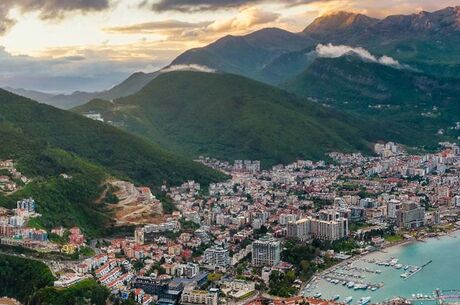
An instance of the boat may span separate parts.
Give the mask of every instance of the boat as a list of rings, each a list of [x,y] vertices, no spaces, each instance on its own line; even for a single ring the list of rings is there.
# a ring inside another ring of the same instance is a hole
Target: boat
[[[376,288],[375,286],[371,288],[372,291],[376,291],[377,290],[377,286]]]
[[[397,263],[394,267],[397,269],[401,269],[403,266],[403,265],[398,263],[398,265]]]
[[[371,297],[367,296],[369,297],[363,297],[359,300],[358,305],[364,305],[368,304],[371,300]]]
[[[355,290],[362,289],[366,290],[368,287],[368,285],[364,284],[355,284],[354,287]]]
[[[349,288],[353,288],[355,284],[355,283],[350,281],[350,282],[347,283],[347,287]]]
[[[353,298],[352,296],[347,296],[349,297],[346,297],[344,301],[346,303],[344,304],[348,304],[352,302]]]
[[[405,267],[404,265],[404,270],[406,270],[410,267],[407,265]]]
[[[318,292],[314,294],[314,298],[319,298],[323,295],[319,292]]]
[[[404,273],[400,275],[400,277],[405,279],[409,277],[409,274],[408,273]]]
[[[335,301],[339,299],[340,299],[340,295],[337,295],[333,297],[333,301]]]

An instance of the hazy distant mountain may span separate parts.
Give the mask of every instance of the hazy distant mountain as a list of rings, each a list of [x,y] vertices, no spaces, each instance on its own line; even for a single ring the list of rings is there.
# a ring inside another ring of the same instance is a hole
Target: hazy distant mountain
[[[297,97],[277,88],[243,77],[231,74],[187,72],[172,72],[161,75],[146,86],[137,94],[110,102],[99,100],[95,100],[73,110],[80,113],[95,111],[102,114],[105,119],[115,122],[130,132],[141,135],[172,150],[176,150],[193,156],[206,155],[230,160],[239,159],[257,159],[262,161],[265,166],[281,162],[285,163],[300,158],[322,159],[326,152],[338,150],[347,151],[369,151],[370,143],[382,139],[395,139],[407,142],[408,138],[399,137],[397,129],[388,124],[383,125],[371,120],[365,120]]]
[[[13,93],[47,104],[63,109],[69,109],[83,104],[93,99],[98,98],[110,100],[130,95],[136,93],[159,74],[159,72],[148,73],[138,72],[133,74],[121,83],[108,90],[100,92],[82,92],[78,91],[71,94],[60,94],[56,95],[30,90],[6,87],[5,89]]]

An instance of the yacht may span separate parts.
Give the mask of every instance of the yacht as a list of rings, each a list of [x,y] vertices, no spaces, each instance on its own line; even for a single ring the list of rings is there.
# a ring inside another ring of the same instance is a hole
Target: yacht
[[[333,297],[333,301],[335,301],[339,299],[340,299],[340,295],[337,295]]]
[[[314,294],[314,298],[319,298],[323,295],[319,292],[318,292]]]
[[[347,296],[349,297],[346,297],[344,301],[346,305],[347,304],[350,304],[352,302],[353,298],[352,296]]]
[[[359,300],[358,305],[364,305],[368,304],[371,300],[371,297],[367,296],[369,297],[363,297]]]

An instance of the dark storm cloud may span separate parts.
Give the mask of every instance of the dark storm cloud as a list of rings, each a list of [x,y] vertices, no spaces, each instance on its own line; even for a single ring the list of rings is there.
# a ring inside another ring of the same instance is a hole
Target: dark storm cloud
[[[38,11],[41,19],[50,19],[61,18],[66,12],[77,11],[83,13],[87,12],[104,10],[109,8],[110,6],[109,0],[0,0],[0,34],[4,34],[6,32],[15,24],[15,20],[9,17],[9,14],[12,9],[17,9],[23,13]]]
[[[160,0],[153,3],[150,1],[145,1],[140,5],[149,7],[155,11],[172,11],[170,10],[189,12],[207,10],[215,10],[223,8],[229,8],[242,6],[247,4],[251,4],[264,1],[262,0]]]

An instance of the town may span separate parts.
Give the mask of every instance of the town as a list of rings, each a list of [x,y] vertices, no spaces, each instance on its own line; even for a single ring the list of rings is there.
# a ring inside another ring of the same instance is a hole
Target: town
[[[155,304],[167,305],[184,304],[208,305],[229,304],[298,304],[305,302],[315,304],[348,303],[352,300],[321,299],[321,292],[311,296],[304,293],[323,272],[356,256],[372,252],[397,243],[448,234],[459,226],[458,219],[460,204],[460,148],[452,143],[441,143],[439,152],[409,154],[405,147],[391,142],[374,145],[375,156],[370,157],[357,153],[330,153],[324,161],[300,160],[288,165],[278,165],[262,170],[260,161],[238,160],[232,163],[202,156],[196,161],[228,174],[230,180],[205,186],[192,181],[173,187],[163,185],[161,189],[174,207],[170,213],[159,207],[160,203],[148,188],[140,187],[124,182],[116,182],[119,196],[138,203],[122,205],[143,209],[148,205],[148,217],[136,216],[129,208],[120,224],[137,224],[134,232],[127,237],[108,238],[91,242],[78,227],[53,229],[49,232],[33,226],[33,219],[41,216],[36,211],[36,203],[33,198],[23,198],[13,210],[2,209],[0,219],[0,240],[2,246],[19,246],[46,253],[58,252],[73,258],[65,263],[50,266],[58,277],[55,286],[66,287],[88,278],[93,278],[106,287],[119,299],[132,299],[142,305]],[[376,284],[368,289],[385,289]],[[57,244],[56,238],[65,241]],[[365,305],[370,299],[359,302]]]

